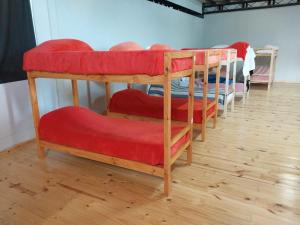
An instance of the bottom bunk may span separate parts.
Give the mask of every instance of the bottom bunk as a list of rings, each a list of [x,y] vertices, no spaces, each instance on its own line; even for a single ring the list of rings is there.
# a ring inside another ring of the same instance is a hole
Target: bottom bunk
[[[269,83],[270,81],[270,70],[269,66],[261,65],[258,66],[257,65],[251,77],[251,83]]]
[[[163,98],[160,96],[150,96],[139,90],[130,88],[115,93],[111,98],[109,104],[109,114],[116,113],[129,115],[133,115],[145,117],[149,117],[159,119],[163,119]],[[187,121],[188,115],[188,103],[187,99],[181,98],[172,98],[171,105],[171,119],[175,121],[180,121],[184,122]],[[195,100],[194,103],[194,112],[193,119],[194,123],[198,124],[202,124],[202,113],[203,109],[201,100]],[[215,105],[207,110],[207,117],[213,116],[215,109]],[[212,102],[208,101],[208,105]]]
[[[55,110],[46,114],[42,117],[38,128],[39,138],[42,143],[50,143],[82,150],[82,152],[86,152],[95,153],[118,158],[137,162],[153,166],[163,167],[164,161],[164,130],[162,124],[148,122],[129,120],[121,118],[113,118],[100,115],[83,107],[70,106]],[[172,144],[170,152],[171,158],[176,155],[179,149],[189,143],[189,137],[188,132]],[[172,138],[179,134],[184,127],[178,125],[174,125],[171,130]]]
[[[130,88],[114,93],[110,100],[107,113],[109,116],[116,117],[126,118],[138,120],[156,120],[160,121],[163,119],[164,111],[164,100],[162,96],[152,96],[145,93],[139,90]],[[201,99],[199,99],[194,101],[193,124],[194,129],[201,129],[201,140],[204,141],[205,139],[205,135],[206,123],[210,118],[214,118],[213,123],[215,128],[216,124],[216,105],[214,101],[207,101],[207,105],[205,108]],[[171,120],[178,124],[182,123],[186,123],[188,116],[188,102],[187,98],[180,98],[172,97],[171,104]],[[204,109],[206,113],[204,121]]]

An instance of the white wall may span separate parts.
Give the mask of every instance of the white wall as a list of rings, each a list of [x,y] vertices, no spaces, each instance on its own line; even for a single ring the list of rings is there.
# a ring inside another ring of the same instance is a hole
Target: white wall
[[[157,42],[169,44],[176,48],[187,47],[195,47],[203,45],[203,19],[197,18],[187,14],[144,0],[32,0],[32,10],[37,43],[56,38],[77,38],[87,42],[97,49],[107,49],[111,46],[122,41],[133,40],[145,47]],[[0,109],[0,151],[20,142],[30,139],[34,137],[34,133],[31,110],[28,91],[27,81],[21,81],[5,84],[0,84],[0,103],[2,107]],[[70,82],[66,82],[49,80],[39,80],[37,86],[39,94],[39,101],[41,114],[63,105],[72,103],[72,99],[70,86]],[[104,107],[104,91],[102,85],[95,83],[80,82],[80,96],[81,104],[86,105],[91,104],[94,110],[101,111]],[[177,3],[182,3],[187,4],[187,0],[176,0]],[[197,0],[189,0],[191,4],[197,4]],[[123,87],[116,84],[115,89]]]
[[[148,1],[134,0],[77,0],[75,5],[73,0],[54,0],[49,7],[49,14],[52,33],[52,38],[77,38],[90,44],[96,49],[108,49],[114,44],[129,40],[134,41],[146,47],[154,43],[166,43],[175,48],[180,48],[188,46],[194,47],[202,45],[203,35],[203,19],[198,18]],[[104,91],[103,86],[92,82],[80,82],[81,97],[81,101],[84,105],[88,105],[86,96],[89,96],[91,107],[98,112],[104,110]],[[70,90],[68,96],[65,91],[70,89],[70,82],[58,83],[59,97],[59,102],[63,104],[71,103],[71,99]],[[118,90],[126,85],[113,85],[112,90]],[[88,84],[90,88],[90,92],[86,92]],[[187,0],[179,0],[182,2],[187,3]],[[196,3],[191,1],[189,2],[194,4]],[[66,15],[66,8],[68,13]]]
[[[27,85],[27,81],[20,81],[11,83],[0,84],[0,122],[0,151],[9,147],[16,144],[32,138],[34,134],[33,123],[31,109],[29,99],[29,95]]]
[[[300,6],[294,6],[292,7],[287,7],[259,10],[255,10],[245,11],[226,13],[206,15],[204,29],[205,30],[204,41],[207,47],[219,44],[229,44],[241,40],[247,41],[254,47],[262,47],[267,44],[275,45],[279,47],[279,55],[277,65],[277,70],[274,78],[278,81],[300,82]]]

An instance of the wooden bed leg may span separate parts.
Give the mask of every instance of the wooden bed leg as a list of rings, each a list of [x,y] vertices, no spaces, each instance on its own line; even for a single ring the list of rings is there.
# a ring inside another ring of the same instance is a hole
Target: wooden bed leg
[[[215,129],[217,125],[217,111],[216,111],[213,117],[213,129]]]
[[[79,100],[78,91],[78,87],[77,80],[72,80],[72,88],[73,100],[74,106],[79,106]]]
[[[196,74],[195,73],[195,54],[193,57],[193,68],[191,76],[190,74],[189,85],[188,104],[188,124],[190,127],[190,132],[189,130],[190,136],[190,144],[187,149],[187,163],[190,165],[192,162],[192,152],[193,134],[193,123],[194,105],[194,94],[195,78]]]
[[[202,123],[201,130],[201,142],[204,142],[206,138],[206,121],[204,118]]]
[[[105,93],[106,103],[106,107],[107,113],[109,111],[109,107],[110,97],[110,83],[109,82],[105,82]]]
[[[237,59],[235,56],[233,67],[233,85],[232,83],[233,87],[232,85],[233,91],[232,89],[233,94],[232,92],[233,95],[231,105],[231,112],[234,112],[235,101],[236,89],[236,71]]]
[[[208,78],[209,62],[208,57],[209,59],[209,53],[207,50],[205,53],[205,68],[204,72],[203,87],[203,96],[202,113],[202,117],[201,134],[201,141],[204,142],[205,140],[206,127],[207,117],[207,101],[208,83]]]
[[[274,69],[274,57],[275,59],[274,54],[274,50],[272,50],[270,62],[270,70],[269,74],[268,87],[268,91],[270,91],[272,82],[273,81]]]
[[[36,142],[38,149],[38,157],[42,159],[43,158],[45,157],[45,148],[42,147],[39,142],[39,134],[38,130],[40,119],[38,102],[36,86],[35,78],[31,76],[31,73],[29,72],[27,73],[29,88],[30,94],[32,107],[32,111],[34,123],[35,130],[36,136]]]
[[[164,74],[164,106],[164,122],[163,120],[164,128],[164,192],[167,196],[170,194],[171,188],[171,80],[169,72],[171,72],[171,60],[170,56],[165,53],[164,68],[165,69]]]
[[[45,157],[45,147],[40,145],[39,143],[38,145],[38,155],[39,159],[44,159]]]
[[[164,194],[167,196],[169,196],[171,191],[171,169],[167,170],[165,170],[164,173]]]
[[[214,98],[215,104],[215,112],[213,118],[213,128],[216,128],[217,123],[218,109],[219,92],[220,82],[221,66],[220,62],[219,60],[219,64],[217,68],[216,75],[215,93],[215,100]],[[219,51],[219,58],[221,61],[221,55]]]

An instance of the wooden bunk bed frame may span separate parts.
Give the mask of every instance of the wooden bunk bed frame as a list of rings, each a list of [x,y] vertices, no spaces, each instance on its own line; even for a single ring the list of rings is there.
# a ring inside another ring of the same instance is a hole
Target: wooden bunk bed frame
[[[214,100],[208,106],[207,102],[208,82],[208,78],[209,70],[216,68],[216,76],[220,79],[220,63],[209,63],[209,57],[215,56],[220,60],[221,54],[219,50],[205,50],[205,59],[203,65],[195,65],[195,72],[199,72],[203,74],[203,92],[202,124],[193,122],[193,128],[201,131],[201,141],[205,141],[206,135],[206,131],[207,123],[211,118],[213,121],[213,128],[215,128],[217,124],[218,108],[219,84],[219,79],[217,79],[216,86],[216,91]],[[110,82],[105,82],[106,97],[107,115],[112,117],[132,119],[134,120],[153,121],[159,122],[162,119],[158,119],[149,117],[133,115],[111,112],[109,110],[109,104],[111,95],[110,88]],[[213,107],[215,107],[215,112],[207,116],[207,112]],[[179,121],[172,121],[176,124],[184,123]],[[131,84],[128,83],[127,88],[131,88]]]
[[[271,86],[273,83],[275,75],[276,62],[278,54],[278,50],[277,49],[267,48],[256,48],[255,50],[256,58],[261,57],[270,57],[269,72],[270,73],[263,74],[259,74],[254,72],[252,75],[251,83],[258,83],[267,84],[268,86],[268,91],[270,90]],[[252,78],[255,76],[267,76],[268,78],[268,80],[256,80]],[[269,51],[269,53],[265,52],[259,52],[262,51]]]
[[[27,72],[33,114],[34,124],[36,135],[36,142],[38,146],[38,155],[40,159],[45,158],[45,149],[51,149],[77,156],[133,170],[161,177],[164,179],[164,193],[169,196],[171,189],[171,168],[174,163],[186,150],[187,152],[187,163],[191,165],[192,161],[193,114],[194,94],[194,86],[195,58],[195,54],[191,52],[179,52],[170,52],[164,53],[164,74],[156,76],[149,76],[144,74],[126,75],[82,75],[66,73],[60,73],[36,71]],[[155,166],[135,161],[123,159],[116,157],[108,156],[103,154],[90,152],[80,149],[52,143],[39,139],[39,134],[38,130],[40,119],[36,85],[36,78],[68,79],[72,81],[72,86],[73,102],[75,106],[79,106],[79,102],[77,80],[85,80],[108,83],[111,82],[148,84],[161,84],[164,88],[164,117],[163,121],[164,133],[164,162],[163,166]],[[178,134],[171,138],[171,80],[176,79],[181,77],[190,77],[188,103],[188,120],[185,124],[185,126]],[[191,69],[189,69],[177,72],[171,72],[172,67],[171,64],[172,60],[178,58],[193,58],[193,65]],[[171,146],[187,134],[189,134],[189,140],[183,144],[177,151],[175,155],[171,156]],[[206,72],[204,76],[208,76]]]
[[[227,117],[228,107],[229,103],[231,103],[231,109],[232,113],[234,111],[234,107],[236,91],[236,86],[235,88],[236,82],[236,75],[237,55],[237,50],[235,49],[227,49],[226,52],[226,60],[221,60],[221,67],[224,66],[226,67],[225,89],[224,105],[221,105],[224,107],[219,107],[220,110],[223,110],[223,117],[225,118]],[[233,76],[232,93],[229,93],[229,81],[230,77],[231,65],[233,62],[233,72],[232,70]],[[231,95],[230,99],[229,100],[229,95]]]

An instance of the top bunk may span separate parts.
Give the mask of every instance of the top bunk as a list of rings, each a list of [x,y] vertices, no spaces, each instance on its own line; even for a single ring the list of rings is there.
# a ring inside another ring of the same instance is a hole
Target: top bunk
[[[112,82],[141,83],[155,83],[159,84],[163,82],[165,74],[169,74],[171,80],[181,77],[190,75],[193,71],[193,57],[197,58],[195,64],[202,66],[206,65],[208,60],[209,65],[214,66],[218,65],[219,59],[216,52],[202,51],[195,53],[190,51],[158,49],[159,50],[140,50],[124,51],[120,50],[100,51],[95,51],[87,44],[81,41],[72,39],[60,39],[47,41],[30,50],[24,54],[23,69],[29,73],[31,77],[35,78],[40,77],[62,79],[95,80],[95,81]]]
[[[267,57],[276,56],[274,57],[278,56],[278,49],[274,48],[255,48],[255,52],[257,57]]]

